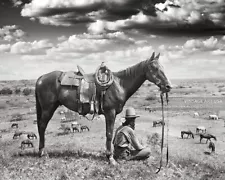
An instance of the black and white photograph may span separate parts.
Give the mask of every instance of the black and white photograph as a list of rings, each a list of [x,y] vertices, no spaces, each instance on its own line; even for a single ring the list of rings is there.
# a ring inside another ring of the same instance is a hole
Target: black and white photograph
[[[0,180],[138,180],[225,180],[225,174],[225,0],[0,0]]]

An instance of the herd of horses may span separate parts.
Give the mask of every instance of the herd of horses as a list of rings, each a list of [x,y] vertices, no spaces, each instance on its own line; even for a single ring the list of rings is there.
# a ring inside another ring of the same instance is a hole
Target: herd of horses
[[[215,144],[210,140],[213,139],[216,141],[217,141],[217,140],[216,136],[212,135],[213,134],[206,133],[206,128],[202,126],[199,127],[197,127],[196,130],[196,134],[199,135],[200,139],[200,144],[202,141],[202,139],[206,139],[206,144],[207,144],[209,140],[210,142],[208,148],[211,149],[211,152],[215,152]],[[194,139],[194,133],[192,131],[188,130],[189,131],[181,131],[181,138],[183,139],[185,134],[186,136],[187,134],[186,138],[189,138],[190,137]]]
[[[45,132],[48,124],[54,113],[59,106],[63,105],[67,108],[84,116],[88,114],[96,114],[105,116],[106,132],[106,155],[109,161],[109,163],[115,165],[117,163],[113,157],[112,140],[114,127],[116,116],[122,112],[127,101],[140,87],[143,83],[147,80],[156,85],[162,94],[170,92],[171,88],[171,84],[165,73],[163,68],[159,61],[160,54],[157,55],[153,52],[149,58],[123,70],[116,72],[112,72],[105,67],[102,69],[98,68],[96,72],[87,74],[78,65],[78,72],[74,72],[73,80],[75,80],[76,84],[75,86],[66,86],[62,85],[60,79],[65,72],[59,71],[54,71],[43,75],[38,78],[36,82],[35,89],[36,110],[37,116],[37,125],[39,137],[39,155],[42,156],[46,155],[45,148]],[[82,84],[84,81],[90,88],[94,83],[94,88],[91,89],[94,93],[90,100],[90,102],[82,104],[80,99],[81,95]],[[31,146],[30,140],[28,139],[20,145],[25,148],[25,145]],[[110,79],[106,78],[107,82],[101,80],[99,77],[107,76],[107,72],[110,76]],[[154,127],[164,122],[161,121],[152,123]],[[210,139],[213,137],[206,136],[202,136],[202,138]],[[82,128],[89,130],[86,126]],[[15,137],[22,135],[18,133]],[[185,134],[185,131],[182,136]]]
[[[21,145],[20,147],[23,151],[26,148],[33,148],[34,146],[32,140],[37,139],[37,135],[33,132],[20,131],[16,130],[14,133],[13,138],[14,140],[20,138],[22,134],[23,135],[26,135],[27,139],[21,141]],[[86,131],[90,131],[89,127],[85,125],[77,124],[78,123],[73,124],[72,122],[71,127],[67,127],[61,128],[65,131],[63,132],[71,132],[71,128],[73,132],[77,131],[78,132]],[[12,123],[11,128],[14,129],[16,128],[17,129],[19,128],[19,124],[17,123]],[[0,137],[1,139],[2,137],[2,136]]]

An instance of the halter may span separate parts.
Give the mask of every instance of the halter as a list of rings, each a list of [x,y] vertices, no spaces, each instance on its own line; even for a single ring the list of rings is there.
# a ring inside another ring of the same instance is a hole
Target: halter
[[[164,140],[164,128],[165,124],[164,111],[164,105],[163,94],[165,93],[161,93],[160,95],[162,108],[162,122],[163,120],[162,127],[162,132],[161,147],[161,152],[160,165],[157,171],[156,170],[156,174],[159,173],[162,167],[163,150]],[[168,139],[168,133],[169,129],[168,126],[168,122],[167,125],[167,146],[166,161],[166,165],[168,165],[169,154]],[[168,118],[168,104],[169,100],[168,97],[168,93],[166,93],[167,110],[167,120]]]

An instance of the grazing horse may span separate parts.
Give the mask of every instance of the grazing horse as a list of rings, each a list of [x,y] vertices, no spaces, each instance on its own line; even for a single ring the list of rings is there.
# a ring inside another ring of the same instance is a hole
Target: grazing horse
[[[116,115],[122,112],[124,106],[127,101],[139,88],[147,79],[159,87],[162,93],[168,93],[171,89],[171,85],[169,81],[164,72],[163,68],[158,61],[160,55],[159,53],[156,57],[154,52],[150,58],[124,70],[116,72],[112,72],[114,79],[113,83],[107,88],[102,99],[102,89],[96,87],[96,99],[102,102],[99,106],[99,110],[98,114],[102,114],[105,116],[106,130],[106,155],[109,161],[109,163],[114,165],[117,163],[113,157],[112,140],[115,121]],[[79,97],[77,87],[65,86],[61,86],[59,79],[63,72],[61,71],[53,71],[38,78],[35,88],[36,105],[37,119],[37,123],[39,135],[39,154],[40,156],[44,155],[45,139],[45,131],[49,121],[52,117],[56,109],[61,105],[65,106],[72,111],[79,112],[79,106],[77,102]],[[88,114],[90,111],[90,107],[89,103],[86,107],[86,112],[83,112],[82,115]],[[96,77],[96,73],[92,73],[87,75],[89,76]]]
[[[200,142],[201,144],[201,140],[205,138],[206,140],[207,138],[206,143],[208,142],[208,139],[210,142],[212,137],[214,140],[217,140],[215,136],[210,134],[200,134]]]
[[[81,127],[81,131],[88,130],[86,131],[90,131],[91,130],[87,127],[89,126],[84,125],[82,126]]]
[[[192,137],[194,140],[194,135],[190,130],[188,131],[181,131],[181,135],[182,139],[184,138],[184,134],[187,134],[187,139],[189,136]]]
[[[27,133],[27,138],[30,139],[37,139],[37,137],[35,133],[31,132]]]
[[[206,133],[206,128],[203,126],[198,126],[196,129],[196,134],[197,134],[201,132],[202,133]]]
[[[26,147],[34,147],[32,142],[28,139],[24,140],[21,142],[21,149],[25,149],[26,145],[28,146]]]
[[[81,132],[81,124],[79,124],[79,123],[75,121],[75,123],[74,121],[71,125],[73,132],[76,131]]]
[[[13,139],[17,139],[19,137],[24,133],[19,131],[17,132],[15,132],[13,136]]]
[[[18,128],[18,123],[13,123],[11,126],[11,128]]]
[[[215,145],[211,140],[208,147],[210,150],[211,148],[211,153],[215,153]]]
[[[194,117],[199,117],[199,113],[198,112],[194,112]]]
[[[161,120],[157,121],[153,121],[153,127],[156,127],[157,125],[161,125],[160,126],[164,124],[165,126],[165,122],[164,122]]]
[[[218,120],[218,116],[216,115],[209,115],[209,119]]]

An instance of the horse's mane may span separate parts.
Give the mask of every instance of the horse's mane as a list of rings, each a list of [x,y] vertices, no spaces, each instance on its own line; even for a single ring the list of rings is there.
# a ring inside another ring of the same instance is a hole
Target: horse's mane
[[[145,72],[143,71],[149,61],[149,59],[146,60],[142,61],[134,65],[123,70],[121,70],[117,72],[115,72],[116,75],[121,77],[125,77],[129,76],[130,77],[134,77],[138,74]]]

